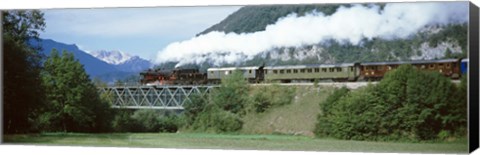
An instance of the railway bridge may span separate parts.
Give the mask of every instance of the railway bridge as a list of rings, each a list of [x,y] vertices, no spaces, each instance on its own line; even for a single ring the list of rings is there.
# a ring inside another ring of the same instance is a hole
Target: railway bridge
[[[186,102],[191,100],[190,98],[195,94],[202,94],[202,95],[210,93],[214,88],[219,87],[214,85],[202,86],[188,85],[190,86],[166,85],[155,85],[151,86],[139,85],[132,85],[128,86],[118,86],[100,87],[99,90],[101,94],[105,94],[110,96],[109,98],[112,104],[112,108],[144,109],[174,109],[181,110]]]

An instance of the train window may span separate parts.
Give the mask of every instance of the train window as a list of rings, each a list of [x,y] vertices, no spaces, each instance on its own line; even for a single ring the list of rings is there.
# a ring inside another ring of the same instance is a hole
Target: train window
[[[280,74],[283,74],[284,72],[284,70],[280,70]]]
[[[384,66],[378,66],[378,69],[376,70],[383,70]]]
[[[443,68],[443,64],[441,63],[439,64],[438,65],[439,68]]]
[[[338,72],[342,72],[342,68],[336,68],[337,73]]]
[[[329,68],[329,72],[334,72],[334,68]]]
[[[209,72],[212,74],[214,74],[214,72],[212,71]]]
[[[295,69],[294,68],[293,73],[298,73],[298,71],[299,70]]]
[[[307,72],[310,73],[312,72],[312,69],[307,69]]]
[[[252,70],[249,70],[249,74],[253,73],[252,72]]]
[[[446,66],[446,68],[450,68],[450,63],[447,63]]]
[[[354,72],[352,71],[354,71],[353,67],[350,67],[350,71]]]
[[[289,69],[285,71],[287,72],[285,73],[291,73],[291,70]]]
[[[276,74],[279,72],[277,70],[273,70],[273,73]]]
[[[326,68],[322,68],[322,72],[327,72],[327,69]]]
[[[429,66],[432,70],[434,68],[434,64],[430,64]]]
[[[267,74],[268,74],[268,70],[265,70],[264,73]]]
[[[314,71],[318,73],[320,69],[319,68],[315,68]]]
[[[302,73],[305,73],[305,69],[300,69],[301,74]]]

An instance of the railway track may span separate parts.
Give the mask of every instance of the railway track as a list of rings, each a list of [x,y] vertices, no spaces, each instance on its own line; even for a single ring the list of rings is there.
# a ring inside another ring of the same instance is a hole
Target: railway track
[[[366,86],[370,83],[371,84],[376,84],[379,82],[377,81],[373,82],[320,82],[319,81],[318,86],[331,86],[339,88],[345,86],[350,89],[356,89],[361,87]],[[286,86],[312,86],[315,84],[313,83],[277,83],[277,85]],[[263,83],[259,84],[249,84],[252,86],[265,86],[272,85],[272,83]],[[460,80],[452,80],[452,83],[459,84],[460,82]]]
[[[377,84],[378,82],[379,81],[371,82],[366,82],[362,81],[360,82],[320,82],[319,81],[318,86],[331,86],[339,88],[345,86],[350,89],[356,89],[361,87],[366,86],[370,83],[373,84]],[[122,84],[115,87],[145,87],[145,88],[157,86],[155,87],[173,87],[177,86],[190,87],[194,87],[199,85],[142,85],[139,83],[134,83],[136,84],[129,83],[131,84]],[[314,84],[315,83],[307,82],[300,82],[296,83],[274,83],[281,86],[313,86]],[[248,84],[251,86],[267,86],[275,84],[273,83],[258,83],[254,84]],[[461,80],[452,80],[452,83],[459,84]],[[220,86],[218,85],[213,85],[214,86]],[[208,86],[212,86],[212,85],[208,85]],[[110,87],[114,87],[116,86],[112,86]]]
[[[379,82],[321,82],[317,84],[319,85],[317,86],[331,86],[340,88],[341,87],[345,86],[350,89],[356,89],[361,87],[366,86],[370,83],[372,84],[376,84]],[[315,84],[313,83],[279,83],[276,85],[287,86],[312,86]],[[252,86],[263,86],[274,85],[271,83],[264,83],[260,84],[249,84]]]

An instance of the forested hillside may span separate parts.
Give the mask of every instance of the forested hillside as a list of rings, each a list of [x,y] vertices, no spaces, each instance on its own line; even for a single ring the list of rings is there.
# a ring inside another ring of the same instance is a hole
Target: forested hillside
[[[212,31],[220,31],[228,33],[230,32],[241,33],[247,33],[259,31],[263,31],[267,25],[275,23],[278,19],[292,13],[296,13],[301,16],[302,16],[311,11],[316,10],[325,14],[329,15],[335,12],[340,5],[265,5],[261,6],[246,6],[241,8],[236,12],[230,15],[225,19],[202,32],[197,35],[205,34]]]
[[[300,47],[284,47],[275,49],[258,55],[251,60],[245,62],[244,65],[257,65],[264,62],[268,65],[302,64],[309,63],[332,63],[355,62],[388,61],[415,60],[424,59],[426,60],[448,58],[462,58],[467,57],[467,24],[462,24],[458,25],[451,25],[440,27],[431,27],[425,28],[423,32],[416,33],[416,35],[406,39],[399,39],[389,40],[377,38],[370,40],[364,40],[362,45],[343,44],[332,40],[326,43],[322,43]]]
[[[241,62],[215,64],[211,61],[217,57],[219,53],[201,55],[205,61],[194,64],[204,70],[211,66],[245,66],[266,64],[267,65],[283,65],[325,63],[360,62],[377,61],[390,61],[432,59],[455,58],[462,58],[467,57],[467,37],[468,22],[454,22],[449,24],[443,24],[429,25],[425,26],[415,33],[406,37],[401,37],[386,39],[381,37],[363,38],[359,44],[353,44],[347,41],[343,42],[333,39],[321,41],[317,43],[298,46],[280,46],[257,54],[252,58],[241,54],[236,56],[242,57]],[[267,27],[277,22],[287,16],[295,16],[300,17],[315,14],[322,14],[326,17],[336,13],[342,5],[336,4],[329,5],[278,5],[246,6],[235,12],[219,23],[198,34],[197,37],[215,31],[227,33],[233,33],[241,35],[251,34],[257,32],[265,31]],[[365,7],[372,8],[378,7],[380,11],[384,11],[385,4],[364,4]],[[343,9],[347,9],[353,6],[349,4],[343,5]],[[353,29],[358,25],[350,25]],[[229,51],[223,51],[228,55]],[[325,27],[318,27],[319,30]],[[173,65],[166,65],[168,66],[173,67]]]

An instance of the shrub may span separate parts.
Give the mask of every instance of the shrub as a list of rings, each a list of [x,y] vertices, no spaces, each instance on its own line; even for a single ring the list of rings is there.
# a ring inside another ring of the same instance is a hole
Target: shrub
[[[172,111],[162,111],[150,109],[145,109],[141,110],[137,110],[133,112],[125,110],[120,112],[115,118],[113,124],[115,131],[120,132],[176,132],[181,124],[179,117],[175,115]]]
[[[332,107],[336,105],[338,100],[342,97],[348,94],[349,90],[345,87],[343,87],[339,89],[335,89],[333,93],[329,96],[327,98],[325,101],[320,103],[320,105],[321,113],[317,116],[317,120],[318,120],[315,126],[314,132],[318,137],[323,136],[329,135],[330,134],[331,124],[329,116],[330,116]]]
[[[190,101],[184,104],[184,116],[186,124],[186,128],[191,130],[213,132],[219,133],[222,132],[234,132],[240,130],[243,124],[240,118],[245,113],[245,105],[249,102],[248,93],[249,88],[247,82],[243,77],[241,71],[233,71],[235,72],[222,80],[221,86],[207,96],[197,95],[193,95]]]
[[[187,125],[189,125],[193,124],[198,117],[199,114],[203,112],[208,102],[205,97],[207,97],[206,96],[198,94],[195,94],[190,96],[190,100],[186,102],[183,106],[184,107],[184,111],[183,116],[185,117]]]
[[[291,88],[292,87],[283,87],[276,84],[274,84],[270,86],[266,86],[258,87],[252,91],[251,104],[253,106],[253,110],[258,113],[264,112],[271,107],[281,106],[283,105],[290,104],[292,101],[296,90]]]
[[[466,96],[465,92],[459,91],[463,88],[458,89],[453,85],[449,79],[438,73],[419,71],[409,65],[403,65],[395,70],[386,74],[383,80],[376,85],[370,85],[353,92],[348,92],[348,90],[337,90],[321,104],[322,114],[318,116],[318,120],[315,131],[317,136],[330,136],[343,139],[368,140],[425,140],[439,138],[445,138],[446,133],[453,133],[455,129],[452,124],[458,129],[467,125],[465,113],[460,113],[466,110],[466,103],[461,98]]]
[[[243,123],[238,115],[228,111],[226,111],[215,105],[211,104],[210,104],[206,107],[205,111],[200,114],[199,115],[195,122],[193,123],[191,127],[193,130],[219,133],[228,132],[234,132],[240,130],[243,124]]]
[[[253,89],[252,94],[253,94],[251,98],[251,108],[254,108],[251,110],[253,110],[258,113],[264,112],[273,105],[272,101],[271,100],[272,98],[270,94],[268,93],[269,89],[265,86],[261,87],[257,87],[256,89]]]
[[[113,125],[114,131],[119,132],[135,132],[140,131],[142,130],[138,124],[131,118],[132,112],[128,110],[120,109],[119,110],[115,116],[114,120],[113,121]]]

